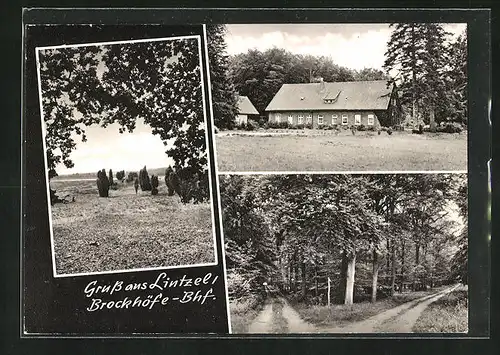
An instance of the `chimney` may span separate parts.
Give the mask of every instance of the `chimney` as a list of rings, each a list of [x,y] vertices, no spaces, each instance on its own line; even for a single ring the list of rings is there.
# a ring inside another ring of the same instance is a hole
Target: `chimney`
[[[322,77],[320,77],[319,80],[319,90],[320,92],[324,92],[325,90],[325,83]]]

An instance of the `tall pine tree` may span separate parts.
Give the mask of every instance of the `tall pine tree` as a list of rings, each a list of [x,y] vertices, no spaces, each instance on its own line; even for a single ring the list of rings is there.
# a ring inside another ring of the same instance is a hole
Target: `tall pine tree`
[[[399,82],[399,88],[402,94],[401,101],[402,105],[411,105],[413,119],[419,121],[419,117],[423,115],[432,128],[435,129],[435,112],[445,112],[448,103],[445,84],[446,54],[447,53],[445,40],[447,34],[441,25],[429,23],[405,23],[403,24],[390,24],[393,31],[387,46],[386,59],[383,67],[387,72],[396,71],[398,75],[393,79]],[[443,119],[443,115],[438,119]]]
[[[444,113],[448,106],[448,97],[446,94],[445,77],[445,73],[447,54],[445,39],[448,34],[444,30],[442,26],[438,24],[424,24],[422,30],[423,30],[424,46],[425,51],[422,53],[423,61],[423,70],[421,82],[423,89],[423,105],[425,117],[429,117],[430,130],[434,130],[436,122],[435,116],[436,112]],[[441,121],[444,117],[441,115],[438,120]]]
[[[207,27],[208,43],[207,41],[210,70],[214,119],[215,125],[220,129],[230,129],[234,126],[235,118],[238,113],[238,99],[234,87],[228,77],[228,69],[229,63],[226,51],[226,44],[224,38],[226,30],[225,25],[221,24],[212,24]]]
[[[446,74],[447,94],[449,98],[449,115],[452,120],[457,122],[466,123],[467,121],[467,39],[465,31],[453,42],[448,46],[448,60],[449,66]]]
[[[393,80],[398,82],[399,89],[401,93],[401,104],[405,106],[411,105],[413,119],[418,121],[419,113],[420,99],[424,91],[420,81],[423,71],[423,67],[424,38],[422,29],[423,25],[415,23],[394,23],[389,25],[393,30],[389,41],[387,45],[386,58],[384,65],[386,72],[396,71],[397,73]]]

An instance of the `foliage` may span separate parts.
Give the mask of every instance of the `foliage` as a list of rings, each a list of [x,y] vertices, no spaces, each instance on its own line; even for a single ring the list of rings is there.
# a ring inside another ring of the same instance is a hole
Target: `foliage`
[[[104,106],[99,100],[103,90],[102,85],[97,76],[97,69],[99,62],[97,56],[100,50],[96,47],[73,47],[61,49],[47,49],[38,51],[40,78],[42,106],[45,134],[46,150],[49,174],[49,179],[57,176],[56,169],[59,164],[63,164],[67,168],[72,168],[74,164],[70,157],[71,152],[75,149],[76,145],[75,137],[80,137],[82,141],[86,141],[86,137],[84,127],[89,125],[98,123]]]
[[[81,136],[82,142],[86,140],[84,127],[99,124],[105,127],[113,123],[119,123],[121,132],[134,130],[137,119],[143,119],[163,141],[167,149],[166,153],[175,161],[176,167],[192,166],[197,173],[207,170],[207,163],[200,63],[198,43],[197,39],[175,39],[177,40],[118,44],[102,47],[94,46],[43,50],[39,52],[43,111],[46,135],[49,178],[56,176],[56,167],[61,163],[70,168],[74,166],[69,156],[76,146],[75,136]],[[106,70],[98,71],[98,66],[103,66]]]

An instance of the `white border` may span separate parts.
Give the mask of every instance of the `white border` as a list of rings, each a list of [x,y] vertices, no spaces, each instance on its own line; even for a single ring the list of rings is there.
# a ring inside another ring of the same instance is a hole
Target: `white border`
[[[218,264],[217,244],[215,222],[215,217],[213,199],[213,191],[210,164],[210,151],[207,128],[207,111],[205,97],[205,91],[201,45],[201,35],[189,35],[182,36],[135,40],[107,42],[88,43],[84,44],[49,46],[45,47],[35,47],[39,98],[41,122],[46,186],[47,201],[49,216],[49,225],[51,237],[51,246],[53,277],[55,278],[111,274],[161,270],[198,267],[217,266]],[[202,92],[203,107],[205,128],[205,136],[207,160],[209,171],[210,204],[211,208],[214,262],[206,263],[146,268],[138,268],[122,270],[115,270],[83,273],[61,274],[57,274],[55,258],[55,253],[53,229],[52,212],[50,201],[50,186],[48,174],[48,165],[46,151],[47,148],[45,139],[46,135],[45,123],[43,110],[40,67],[39,56],[39,51],[52,49],[84,47],[147,42],[169,41],[180,39],[196,39],[198,43],[199,67]],[[207,51],[207,44],[205,41],[205,51]]]
[[[213,113],[212,93],[208,49],[208,42],[206,24],[203,24],[203,33],[205,44],[205,55],[207,63],[207,72],[208,92],[210,107],[210,112],[212,119],[212,137],[215,169],[216,185],[218,199],[219,217],[220,234],[222,258],[222,266],[224,279],[226,302],[226,310],[228,329],[228,334],[232,334],[230,314],[229,296],[228,292],[227,277],[227,272],[225,256],[225,247],[222,214],[220,190],[219,185],[219,175],[217,161],[216,145],[215,128],[214,130],[215,121]]]

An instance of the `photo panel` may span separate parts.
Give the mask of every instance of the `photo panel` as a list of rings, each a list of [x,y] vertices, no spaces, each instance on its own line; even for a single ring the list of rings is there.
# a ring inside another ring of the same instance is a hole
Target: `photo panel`
[[[215,175],[207,41],[207,31],[203,25],[183,26],[126,25],[36,26],[26,27],[25,68],[26,118],[24,124],[26,143],[24,171],[26,224],[23,239],[23,336],[108,336],[228,333],[227,301],[220,230],[219,203]]]
[[[223,219],[231,327],[233,334],[345,335],[438,334],[466,334],[468,330],[468,230],[467,177],[466,173],[388,174],[305,174],[225,174],[219,176]]]
[[[467,64],[467,23],[302,23],[228,24],[225,39],[229,56],[229,75],[238,97],[238,114],[232,126],[221,125],[216,136],[218,172],[298,172],[302,171],[315,172],[333,171],[337,172],[404,171],[467,171]]]
[[[118,272],[171,267],[216,265],[215,230],[207,148],[207,114],[203,99],[201,44],[200,35],[159,39],[36,48],[42,118],[45,135],[44,147],[47,152],[46,167],[51,215],[54,273],[56,277],[83,274]]]

